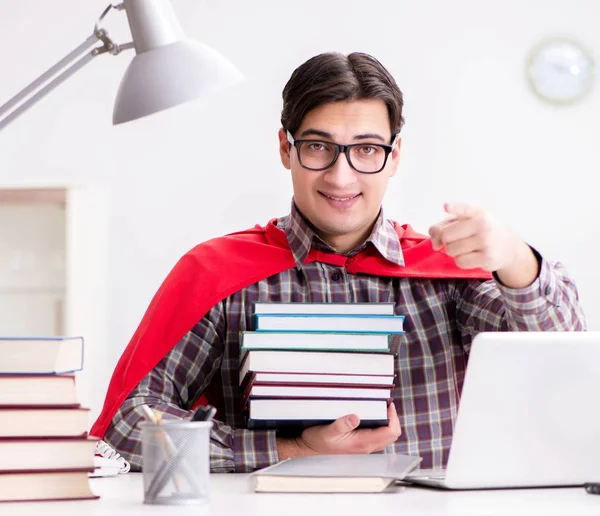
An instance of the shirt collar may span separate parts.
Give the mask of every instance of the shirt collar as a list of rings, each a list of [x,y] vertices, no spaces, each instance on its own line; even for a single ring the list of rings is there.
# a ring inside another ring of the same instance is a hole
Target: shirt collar
[[[277,226],[284,230],[297,267],[301,269],[308,256],[310,249],[313,248],[327,252],[336,253],[336,251],[319,237],[312,228],[310,224],[300,212],[292,199],[290,215],[278,219]],[[399,240],[392,221],[385,219],[381,210],[370,235],[366,241],[348,253],[347,256],[352,256],[364,250],[371,243],[385,259],[397,265],[404,266],[404,259]]]

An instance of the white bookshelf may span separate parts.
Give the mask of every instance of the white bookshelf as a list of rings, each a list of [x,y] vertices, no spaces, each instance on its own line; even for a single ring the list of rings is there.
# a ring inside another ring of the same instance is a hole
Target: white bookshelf
[[[40,190],[6,190],[0,190],[0,334],[21,336],[32,335],[58,335],[64,333],[64,309],[66,298],[66,225],[65,193],[55,190],[48,190],[46,194]]]

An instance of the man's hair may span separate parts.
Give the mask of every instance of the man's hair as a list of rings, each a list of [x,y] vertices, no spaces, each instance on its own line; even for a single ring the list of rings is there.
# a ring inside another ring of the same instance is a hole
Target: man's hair
[[[283,107],[281,117],[282,127],[293,134],[301,124],[304,117],[312,110],[322,105],[333,102],[367,99],[381,99],[387,107],[392,134],[398,134],[405,121],[402,115],[403,103],[403,95],[393,77],[379,61],[368,54],[356,52],[346,55],[336,52],[326,52],[313,57],[301,65],[293,72],[283,91]]]

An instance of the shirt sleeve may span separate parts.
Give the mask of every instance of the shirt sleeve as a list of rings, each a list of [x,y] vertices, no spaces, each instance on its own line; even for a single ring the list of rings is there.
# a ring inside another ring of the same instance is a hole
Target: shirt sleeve
[[[115,415],[103,439],[129,462],[133,471],[142,469],[141,432],[137,424],[144,419],[140,407],[143,403],[163,414],[165,418],[187,418],[191,416],[191,407],[208,385],[221,364],[223,352],[223,341],[212,323],[210,311],[148,374],[129,395]],[[275,431],[252,431],[245,429],[235,429],[221,421],[215,420],[210,439],[210,467],[212,472],[247,472],[273,464],[278,460]]]
[[[454,296],[457,310],[457,324],[467,353],[474,337],[477,333],[485,331],[584,331],[586,327],[585,317],[579,303],[578,291],[574,282],[563,265],[558,262],[549,262],[536,253],[540,263],[540,270],[537,279],[529,286],[517,289],[506,287],[497,279],[486,281],[466,281],[455,284]]]

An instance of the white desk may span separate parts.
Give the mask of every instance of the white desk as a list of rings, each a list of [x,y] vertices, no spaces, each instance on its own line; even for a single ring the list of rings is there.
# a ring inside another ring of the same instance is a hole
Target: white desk
[[[165,515],[186,516],[347,516],[353,515],[368,516],[424,516],[476,516],[559,515],[563,516],[600,515],[600,496],[587,494],[583,488],[448,492],[416,487],[400,487],[397,492],[382,494],[339,494],[329,495],[252,493],[248,486],[248,475],[232,474],[212,474],[211,479],[211,502],[206,506],[163,506],[143,504],[142,474],[130,473],[119,477],[91,479],[91,484],[95,493],[101,496],[100,500],[61,502],[0,504],[0,516],[28,516],[44,514],[59,514],[63,516],[136,516]]]

